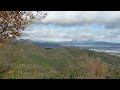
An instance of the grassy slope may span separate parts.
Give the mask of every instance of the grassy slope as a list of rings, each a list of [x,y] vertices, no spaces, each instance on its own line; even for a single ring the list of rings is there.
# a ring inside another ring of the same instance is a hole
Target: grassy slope
[[[0,52],[0,74],[0,78],[120,78],[120,65],[119,67],[120,62],[120,58],[115,56],[113,56],[103,53],[99,53],[92,51],[75,48],[66,48],[62,47],[50,49],[46,49],[40,48],[30,43],[16,43],[14,44],[13,44],[1,49]]]

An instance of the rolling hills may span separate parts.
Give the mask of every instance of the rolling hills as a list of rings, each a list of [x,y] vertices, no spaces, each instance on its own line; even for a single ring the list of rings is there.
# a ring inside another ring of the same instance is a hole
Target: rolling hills
[[[63,47],[61,46],[50,49],[46,49],[33,44],[29,42],[25,42],[19,43],[20,42],[15,42],[5,47],[0,49],[0,78],[3,79],[110,79],[114,78],[115,79],[120,78],[120,57],[115,56],[100,52],[91,51],[86,49],[80,49],[76,47]]]

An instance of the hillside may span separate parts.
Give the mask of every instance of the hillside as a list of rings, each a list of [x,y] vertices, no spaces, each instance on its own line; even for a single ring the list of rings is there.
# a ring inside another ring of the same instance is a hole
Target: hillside
[[[66,47],[60,47],[49,49],[41,48],[29,42],[25,43],[27,42],[18,43],[20,42],[15,43],[15,42],[5,47],[0,49],[0,78],[3,79],[5,78],[10,79],[91,79],[91,78],[95,79],[100,78],[109,78],[107,79],[116,78],[114,79],[120,78],[120,57],[114,56],[104,53],[92,51],[85,49],[74,48]]]

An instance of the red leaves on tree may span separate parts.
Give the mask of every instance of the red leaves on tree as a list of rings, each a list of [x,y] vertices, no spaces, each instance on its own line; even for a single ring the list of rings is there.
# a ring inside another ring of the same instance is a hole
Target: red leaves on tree
[[[13,38],[17,38],[17,37],[21,36],[21,30],[24,30],[27,26],[28,28],[28,25],[36,19],[44,19],[47,15],[47,13],[44,13],[44,15],[41,11],[37,11],[37,15],[35,15],[34,16],[33,11],[0,11],[0,47],[2,47]],[[35,16],[39,15],[39,17],[37,17]]]

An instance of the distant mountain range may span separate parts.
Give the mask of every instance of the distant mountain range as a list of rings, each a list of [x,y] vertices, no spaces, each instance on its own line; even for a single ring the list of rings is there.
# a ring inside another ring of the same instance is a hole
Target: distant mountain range
[[[64,46],[73,46],[71,47],[78,46],[76,47],[85,46],[91,46],[95,47],[93,46],[98,47],[100,46],[101,48],[101,46],[106,47],[120,47],[120,43],[107,42],[101,41],[95,41],[91,40],[85,41],[76,41],[78,40],[70,41],[65,41],[57,42],[53,42],[49,41],[51,42],[43,41],[41,41],[37,42],[39,41],[34,41],[27,39],[26,40],[22,39],[19,41],[24,42],[30,42],[38,46],[45,47],[46,48],[50,48]]]
[[[51,48],[58,47],[63,46],[59,44],[61,43],[50,42],[38,41],[40,42],[30,40],[28,39],[25,40],[23,39],[17,41],[20,42],[28,42],[32,43],[37,46],[44,48]]]
[[[101,41],[93,41],[89,40],[87,41],[73,41],[61,42],[62,44],[67,45],[72,45],[70,46],[79,45],[93,45],[94,46],[95,45],[100,46],[98,45],[107,46],[120,46],[120,43],[107,42]]]

